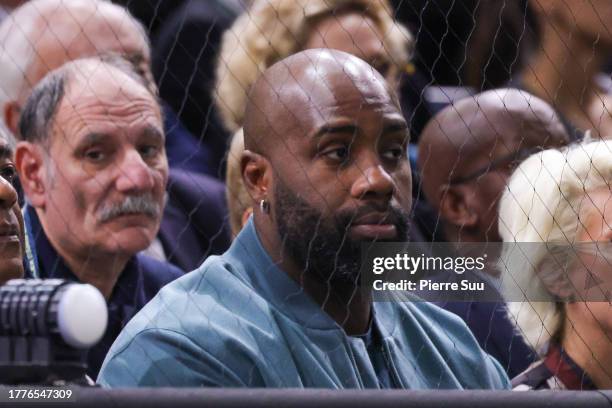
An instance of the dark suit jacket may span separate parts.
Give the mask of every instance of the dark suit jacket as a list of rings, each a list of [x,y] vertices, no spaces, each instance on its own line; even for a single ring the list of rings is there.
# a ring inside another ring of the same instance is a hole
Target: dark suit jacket
[[[508,374],[509,378],[513,378],[525,370],[529,365],[537,360],[537,356],[516,331],[514,326],[507,316],[507,311],[504,303],[498,302],[446,302],[437,304],[462,318],[476,337],[481,347],[499,361]]]
[[[173,280],[182,276],[184,272],[170,264],[153,259],[141,254],[137,254],[130,259],[119,277],[107,302],[108,312],[108,323],[102,339],[87,351],[87,373],[92,379],[96,378],[103,361],[110,347],[121,331],[134,315],[152,299],[162,287]],[[27,227],[26,232],[32,251],[27,257],[28,261],[24,263],[27,267],[26,277],[48,279],[62,279],[74,282],[80,281],[68,267],[49,241],[33,208],[28,206],[24,212],[24,220]],[[31,265],[35,270],[30,269]]]
[[[196,268],[210,255],[223,253],[229,247],[231,239],[225,195],[225,185],[216,179],[204,175],[192,173],[176,169],[170,169],[168,187],[168,199],[158,236],[164,248],[168,261],[178,266],[185,271],[190,271]]]
[[[228,134],[223,127],[213,105],[213,96],[215,80],[215,69],[222,35],[241,11],[238,0],[190,0],[173,9],[155,31],[151,33],[153,48],[152,62],[154,75],[159,87],[161,98],[169,104],[187,130],[203,143],[210,153],[210,162],[213,173],[217,177],[225,172],[222,163],[227,147]]]
[[[532,363],[536,361],[538,357],[533,349],[526,344],[523,338],[518,332],[508,316],[506,305],[498,291],[491,285],[485,285],[486,289],[482,295],[484,299],[497,301],[470,301],[470,295],[473,300],[473,294],[464,293],[465,297],[462,301],[439,301],[435,303],[439,306],[459,316],[468,326],[476,338],[481,347],[488,353],[498,360],[511,379],[524,371]],[[466,271],[462,276],[454,273],[438,275],[435,280],[448,282],[466,278],[473,282],[484,282],[483,278]]]
[[[213,177],[217,177],[217,170],[213,167],[212,156],[207,146],[202,143],[202,141],[189,132],[180,121],[172,109],[168,104],[163,103],[164,117],[164,126],[166,133],[166,140],[165,147],[169,166],[174,169],[178,169]]]

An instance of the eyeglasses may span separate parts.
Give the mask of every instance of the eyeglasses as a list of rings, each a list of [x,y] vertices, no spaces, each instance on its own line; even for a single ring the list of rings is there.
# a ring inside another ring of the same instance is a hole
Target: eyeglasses
[[[492,161],[486,166],[471,173],[465,176],[453,178],[449,181],[448,185],[452,185],[463,184],[471,181],[485,175],[490,172],[502,168],[506,167],[513,171],[524,159],[543,150],[543,147],[533,147],[526,149],[521,149],[519,150]]]

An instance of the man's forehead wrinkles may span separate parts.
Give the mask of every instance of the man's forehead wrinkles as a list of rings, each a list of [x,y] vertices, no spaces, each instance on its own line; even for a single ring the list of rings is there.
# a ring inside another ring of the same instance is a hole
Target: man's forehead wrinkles
[[[108,114],[126,116],[138,112],[159,112],[159,108],[153,99],[139,96],[130,97],[126,95],[118,95],[117,98],[91,96],[67,98],[62,103],[60,109],[64,109],[74,114],[101,113],[107,112]]]

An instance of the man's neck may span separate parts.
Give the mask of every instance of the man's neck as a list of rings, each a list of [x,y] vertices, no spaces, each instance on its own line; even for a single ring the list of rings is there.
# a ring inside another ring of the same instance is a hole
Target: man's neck
[[[109,299],[116,283],[119,277],[127,264],[129,257],[116,255],[106,256],[89,256],[85,259],[71,256],[58,252],[66,264],[78,279],[83,283],[89,283],[98,289],[107,300]]]
[[[282,252],[283,245],[276,232],[269,226],[260,225],[255,218],[255,223],[258,227],[259,237],[264,248],[275,264],[301,286],[308,295],[339,325],[343,328],[347,335],[359,335],[367,332],[371,318],[372,303],[371,296],[365,296],[359,287],[353,284],[341,284],[329,281],[305,272],[293,259]]]
[[[89,251],[85,254],[80,254],[73,251],[67,250],[50,236],[46,234],[50,244],[73,274],[83,283],[89,283],[98,289],[107,300],[110,298],[114,287],[119,277],[130,259],[129,255],[118,253],[107,254],[109,253],[99,254]],[[44,220],[40,219],[42,225],[45,232]]]

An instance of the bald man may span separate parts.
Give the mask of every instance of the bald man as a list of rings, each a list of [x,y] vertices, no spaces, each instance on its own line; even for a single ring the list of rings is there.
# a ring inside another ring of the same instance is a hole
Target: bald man
[[[381,75],[360,59],[340,51],[308,50],[294,55],[270,67],[254,86],[249,97],[244,129],[246,150],[241,159],[242,176],[252,198],[253,215],[225,254],[209,259],[204,265],[165,289],[125,329],[107,357],[98,380],[103,386],[311,387],[320,388],[507,388],[508,381],[500,366],[481,350],[462,322],[428,303],[373,303],[370,295],[358,287],[361,244],[374,241],[406,241],[406,224],[411,201],[411,175],[406,155],[407,127],[396,98]]]
[[[546,102],[523,91],[512,89],[499,89],[482,93],[472,97],[463,99],[441,111],[426,126],[419,141],[418,164],[421,175],[423,193],[439,215],[445,240],[455,242],[499,242],[497,204],[512,171],[522,159],[539,150],[563,146],[569,142],[569,136],[557,114]]]
[[[569,136],[555,111],[544,101],[523,91],[512,89],[499,89],[482,93],[472,97],[463,99],[441,111],[429,122],[421,136],[418,161],[422,182],[421,187],[438,216],[438,227],[441,231],[444,239],[454,242],[499,242],[497,205],[511,173],[521,160],[540,149],[563,146],[569,142]],[[440,302],[438,305],[454,313],[463,319],[474,334],[482,348],[498,360],[511,378],[526,370],[537,356],[518,334],[507,316],[505,305],[500,302]],[[456,274],[441,274],[436,279],[442,281],[453,279]],[[424,205],[417,205],[415,213],[418,218]],[[483,277],[470,276],[477,281]]]
[[[142,26],[121,7],[105,1],[51,0],[33,0],[16,9],[0,26],[0,64],[3,68],[3,74],[0,78],[0,102],[4,124],[14,135],[18,136],[18,124],[21,111],[34,86],[49,72],[74,59],[93,56],[104,53],[115,53],[123,56],[133,62],[154,88],[150,67],[150,53],[147,36]]]

